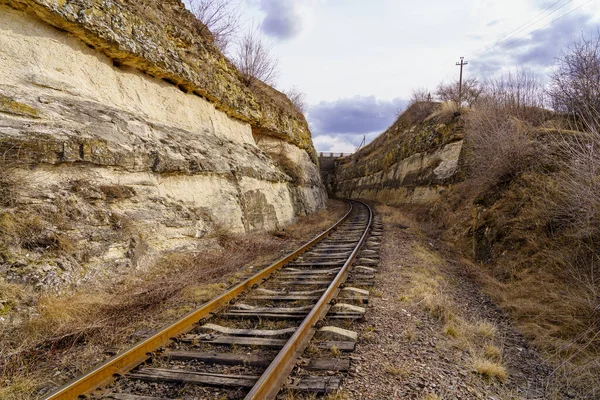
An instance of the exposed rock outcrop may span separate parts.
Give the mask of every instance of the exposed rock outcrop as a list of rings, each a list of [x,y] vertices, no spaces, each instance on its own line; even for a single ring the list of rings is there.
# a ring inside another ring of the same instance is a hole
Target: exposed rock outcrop
[[[0,191],[0,271],[15,280],[26,279],[57,285],[88,277],[114,264],[128,267],[148,264],[162,252],[180,248],[195,248],[198,238],[218,229],[240,232],[281,228],[296,218],[322,208],[326,197],[319,175],[307,122],[284,95],[263,84],[250,90],[241,83],[237,69],[217,50],[207,29],[187,11],[180,1],[0,0],[0,153],[2,157]],[[35,225],[33,239],[18,237]]]
[[[459,120],[452,110],[447,109],[439,103],[417,103],[403,113],[391,127],[370,144],[353,155],[337,159],[333,171],[328,171],[326,180],[330,193],[341,198],[359,198],[376,200],[392,204],[415,203],[430,203],[438,199],[440,194],[452,183],[461,178],[461,155],[463,147],[463,135]]]

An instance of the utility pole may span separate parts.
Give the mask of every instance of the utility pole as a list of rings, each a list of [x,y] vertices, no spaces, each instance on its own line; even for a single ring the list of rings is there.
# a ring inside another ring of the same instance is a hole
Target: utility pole
[[[366,140],[366,135],[364,135],[362,140],[360,144],[356,149],[356,151],[360,150],[365,144]]]
[[[459,88],[458,105],[460,108],[462,101],[462,85],[463,67],[464,65],[468,65],[468,61],[464,61],[464,57],[460,56],[460,62],[457,62],[456,65],[461,67],[460,68]]]

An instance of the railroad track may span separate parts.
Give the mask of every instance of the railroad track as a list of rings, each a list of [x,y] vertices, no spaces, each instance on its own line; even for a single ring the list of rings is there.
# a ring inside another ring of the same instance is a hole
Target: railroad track
[[[70,399],[79,398],[132,400],[201,399],[273,399],[283,391],[331,392],[339,388],[343,373],[350,368],[350,360],[344,354],[354,349],[358,335],[351,330],[353,321],[363,318],[378,259],[382,223],[373,220],[372,210],[364,203],[352,201],[347,214],[334,225],[301,248],[246,280],[169,327],[133,347],[47,397],[46,400]]]

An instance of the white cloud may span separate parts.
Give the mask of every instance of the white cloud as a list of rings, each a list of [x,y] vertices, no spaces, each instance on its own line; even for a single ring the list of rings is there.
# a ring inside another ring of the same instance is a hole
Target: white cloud
[[[340,153],[353,153],[356,149],[356,145],[352,144],[349,137],[345,137],[342,135],[320,135],[313,138],[313,143],[317,151],[327,153],[331,152]]]

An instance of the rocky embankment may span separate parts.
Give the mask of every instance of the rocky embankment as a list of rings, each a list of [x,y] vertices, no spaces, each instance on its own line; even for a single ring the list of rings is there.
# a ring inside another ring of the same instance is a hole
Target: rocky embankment
[[[334,169],[327,174],[328,189],[334,195],[341,198],[359,198],[379,201],[394,205],[409,203],[429,203],[438,199],[441,193],[460,178],[463,141],[462,128],[457,114],[438,103],[417,103],[404,112],[391,127],[370,144],[354,154],[337,160]]]
[[[0,5],[0,195],[0,273],[12,281],[55,286],[92,278],[115,268],[130,268],[150,264],[157,256],[173,249],[194,249],[198,238],[219,230],[242,232],[278,229],[302,216],[322,208],[326,197],[319,176],[316,157],[306,121],[283,94],[261,83],[251,89],[242,84],[238,71],[215,47],[210,32],[186,10],[181,1],[1,0]]]

